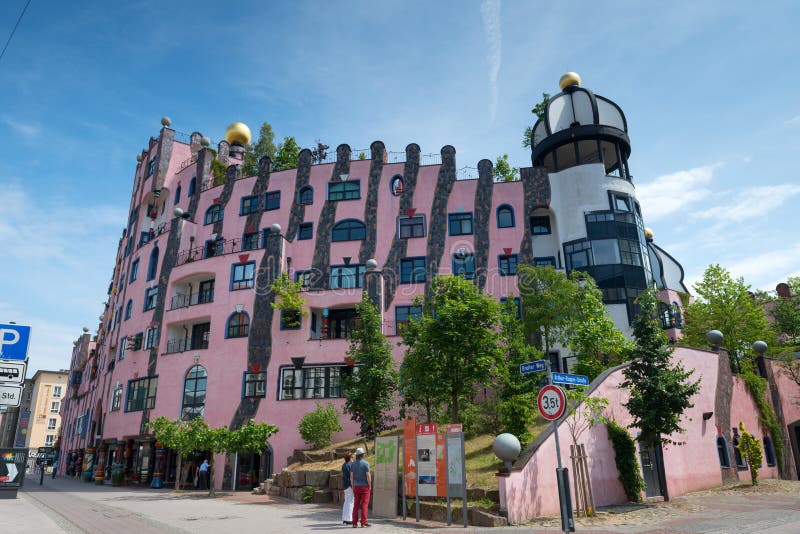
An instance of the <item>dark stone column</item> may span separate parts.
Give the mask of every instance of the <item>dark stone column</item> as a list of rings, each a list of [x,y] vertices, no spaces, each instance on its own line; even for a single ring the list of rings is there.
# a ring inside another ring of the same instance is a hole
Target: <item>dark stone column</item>
[[[722,350],[716,353],[718,360],[718,377],[716,387],[714,414],[717,427],[725,437],[730,450],[728,451],[730,458],[731,466],[727,468],[721,467],[723,483],[739,480],[738,472],[735,463],[732,451],[731,420],[730,416],[733,393],[733,376],[730,365],[730,360],[727,351]]]
[[[399,283],[400,269],[400,260],[406,256],[407,248],[407,239],[400,239],[399,228],[396,227],[393,241],[387,258],[383,265],[384,277],[384,311],[388,311],[393,300],[396,289]],[[406,216],[408,210],[413,208],[413,197],[419,171],[420,155],[420,147],[416,144],[409,144],[406,148],[406,159],[403,177],[403,190],[400,196],[399,215]]]
[[[364,264],[368,259],[373,258],[376,250],[377,230],[378,196],[383,168],[383,158],[385,154],[385,145],[380,141],[375,141],[370,145],[371,155],[371,162],[369,176],[367,184],[367,192],[363,218],[366,228],[366,236],[360,247],[359,254],[359,263]]]
[[[317,223],[316,236],[310,284],[314,289],[326,289],[329,283],[328,276],[330,265],[330,240],[332,228],[335,222],[337,201],[328,201],[327,196]],[[350,147],[340,145],[337,149],[337,160],[332,172],[331,181],[339,181],[339,174],[349,174],[350,166]]]
[[[448,215],[447,208],[449,197],[456,179],[456,152],[453,146],[447,145],[441,149],[441,157],[442,163],[439,170],[430,217],[426,255],[426,293],[433,278],[438,273],[440,264],[442,260],[447,230]]]
[[[163,187],[168,171],[173,149],[174,139],[174,130],[164,127],[159,138],[158,163],[156,174],[152,182],[152,189],[155,190]]]
[[[310,183],[310,171],[313,161],[311,150],[306,149],[300,152],[295,181],[295,187],[291,212],[289,222],[285,234],[287,238],[291,241],[295,240],[299,226],[304,220],[305,205],[298,202],[299,191]],[[337,149],[337,154],[346,147],[348,162],[350,149],[345,145],[340,145]]]
[[[487,159],[483,159],[478,164],[479,175],[474,204],[474,248],[477,286],[482,291],[486,284],[487,275],[489,271],[488,256],[490,240],[489,235],[489,229],[491,220],[494,177],[493,176],[493,163]]]
[[[784,444],[783,466],[780,470],[780,474],[781,478],[791,480],[797,479],[797,470],[794,465],[794,456],[792,450],[792,443],[788,432],[788,428],[781,401],[781,397],[776,380],[775,373],[772,360],[765,360],[766,378],[770,396],[770,400],[776,415],[781,432],[781,436],[772,436],[773,441],[780,439]]]
[[[271,159],[266,156],[259,159],[259,165],[258,176],[254,183],[251,191],[251,195],[260,197],[265,194],[269,187],[269,182],[271,171]],[[251,233],[260,231],[263,210],[260,209],[246,216],[245,229],[246,233]]]
[[[524,211],[522,218],[525,230],[523,238],[519,249],[520,263],[533,264],[534,253],[532,249],[532,236],[529,222],[529,218],[535,209],[543,207],[549,207],[551,196],[551,192],[547,170],[543,167],[528,167],[520,169],[520,173],[523,184],[524,192]]]
[[[221,205],[223,210],[224,210],[231,197],[233,190],[236,181],[241,178],[241,165],[235,164],[226,168],[226,177],[224,185],[217,201],[217,205]],[[224,225],[224,216],[223,219],[213,223],[213,233],[216,233],[221,239]]]

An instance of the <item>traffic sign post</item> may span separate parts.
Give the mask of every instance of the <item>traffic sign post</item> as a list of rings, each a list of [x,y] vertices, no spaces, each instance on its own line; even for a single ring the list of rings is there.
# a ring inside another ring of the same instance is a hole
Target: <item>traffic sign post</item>
[[[571,385],[588,386],[589,384],[589,380],[587,376],[583,375],[576,375],[563,373],[551,372],[552,378],[552,383],[557,384]]]
[[[537,400],[540,411],[545,418],[552,421],[557,460],[556,478],[559,491],[559,500],[561,515],[562,531],[566,533],[575,531],[568,486],[568,470],[562,466],[557,420],[563,415],[566,409],[566,395],[562,389],[553,385],[553,374],[547,361],[547,367],[549,382],[540,392]]]
[[[25,361],[9,360],[0,360],[0,385],[23,384],[25,377],[27,362]]]
[[[0,324],[0,359],[7,360],[11,360],[26,361],[28,349],[30,339],[31,327],[13,324]]]
[[[540,371],[543,371],[547,369],[547,364],[545,360],[534,361],[520,364],[520,374],[527,374]]]
[[[21,402],[22,392],[23,386],[19,385],[0,384],[0,404],[12,407],[19,407]]]

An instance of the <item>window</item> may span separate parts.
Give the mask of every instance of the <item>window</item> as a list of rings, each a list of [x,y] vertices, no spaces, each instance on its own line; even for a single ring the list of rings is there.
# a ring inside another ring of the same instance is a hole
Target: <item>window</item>
[[[139,261],[138,257],[131,265],[130,275],[129,279],[129,283],[130,283],[136,280],[138,275]]]
[[[453,262],[453,274],[457,276],[461,276],[467,279],[474,279],[475,275],[475,263],[474,254],[470,253],[465,254],[453,254],[452,264]]]
[[[52,397],[58,398],[61,397],[62,391],[62,386],[58,385],[53,387]]]
[[[120,385],[113,390],[111,400],[110,411],[118,411],[121,406],[123,387]]]
[[[410,320],[420,320],[422,317],[422,306],[412,306],[395,306],[395,331],[396,335],[400,335],[402,333],[402,329]]]
[[[181,187],[182,186],[178,185],[175,192],[173,203],[173,205],[177,205],[180,201],[181,191]]]
[[[616,239],[603,239],[601,240],[591,240],[591,246],[593,258],[593,265],[620,264],[620,252],[618,242]]]
[[[144,307],[143,311],[153,310],[156,307],[158,298],[158,287],[154,287],[146,289],[145,296]]]
[[[54,430],[56,429],[57,419],[55,418],[48,418],[47,430]]]
[[[298,204],[303,205],[309,205],[313,204],[313,188],[310,186],[304,186],[299,190],[298,195]]]
[[[766,458],[767,467],[768,466],[772,467],[776,465],[776,459],[773,444],[770,437],[766,436],[762,438],[764,454]]]
[[[733,437],[732,441],[733,445],[735,461],[737,470],[743,470],[747,469],[747,464],[745,460],[741,454],[738,448],[739,442],[738,431],[737,427],[733,429]]]
[[[148,263],[148,267],[146,280],[149,281],[155,279],[158,267],[159,251],[157,244],[151,252],[150,258]]]
[[[155,157],[154,159],[150,160],[147,167],[146,171],[146,175],[145,178],[146,178],[152,175],[155,171],[157,160]]]
[[[233,264],[231,270],[231,290],[237,290],[253,288],[255,279],[255,261],[254,261],[243,264]]]
[[[499,271],[501,276],[512,276],[517,275],[517,269],[519,258],[518,254],[512,254],[508,255],[498,255],[498,263]]]
[[[280,191],[274,191],[272,192],[267,192],[265,202],[265,210],[276,210],[280,208]]]
[[[224,209],[222,205],[218,204],[214,204],[208,208],[205,214],[204,221],[205,225],[211,224],[223,220],[224,214]]]
[[[625,239],[619,239],[619,252],[622,263],[627,265],[642,266],[641,252],[641,248],[638,242]]]
[[[312,270],[299,270],[295,272],[295,281],[302,281],[301,288],[308,288],[311,286],[312,278]]]
[[[192,179],[190,180],[188,192],[187,196],[190,197],[194,195],[196,187],[196,177],[192,177]]]
[[[204,410],[206,398],[207,370],[202,366],[198,364],[189,369],[185,377],[181,414],[181,418],[188,421],[204,415]]]
[[[513,297],[513,302],[516,310],[515,315],[517,319],[521,319],[522,317],[521,305],[521,301],[519,297]],[[505,304],[509,299],[509,297],[502,297],[500,300],[501,304],[505,305]]]
[[[214,240],[208,240],[205,242],[204,253],[204,257],[207,258],[223,255],[225,242],[223,238],[219,237]]]
[[[366,235],[366,229],[363,222],[353,219],[348,219],[335,224],[332,230],[331,241],[335,242],[359,240],[365,239]]]
[[[128,339],[127,337],[122,337],[119,341],[118,345],[117,354],[117,360],[124,360],[126,349],[127,349]]]
[[[507,228],[515,226],[515,222],[513,208],[507,204],[501,206],[497,208],[497,224],[498,228]]]
[[[403,258],[400,263],[400,283],[424,283],[426,280],[426,272],[425,257]]]
[[[536,267],[544,267],[549,266],[556,267],[556,261],[555,257],[552,256],[548,257],[535,257],[532,264]]]
[[[305,367],[301,369],[290,367],[281,369],[281,379],[280,400],[323,398],[335,398],[342,397],[341,379],[342,371],[342,366],[325,366],[323,367]]]
[[[260,372],[256,373],[248,372],[244,372],[243,398],[266,397],[266,372]]]
[[[59,413],[60,409],[60,401],[52,401],[50,407],[50,413]]]
[[[145,334],[145,338],[144,349],[150,349],[157,348],[158,342],[158,327],[154,327],[152,328],[147,328]]]
[[[245,196],[241,198],[240,207],[240,215],[246,215],[258,211],[259,207],[259,196]]]
[[[628,196],[620,193],[610,192],[609,191],[609,195],[611,207],[612,210],[624,212],[632,212],[633,210],[631,200]]]
[[[399,217],[398,221],[399,227],[399,235],[401,239],[410,238],[425,237],[426,233],[425,228],[425,220],[424,215],[418,215],[411,217]]]
[[[297,310],[281,310],[280,317],[280,330],[297,330],[301,328],[302,322],[302,312],[298,313]]]
[[[45,446],[54,446],[55,436],[54,434],[47,434],[45,437]]]
[[[590,255],[591,253],[591,245],[589,241],[584,240],[564,245],[566,265],[567,271],[586,267],[591,265]]]
[[[348,339],[355,325],[357,319],[356,310],[351,307],[346,309],[333,309],[328,311],[328,320],[327,337],[329,339]]]
[[[240,313],[235,313],[230,316],[227,322],[226,334],[226,338],[230,338],[247,337],[249,332],[249,316],[244,312],[238,312]]]
[[[449,235],[453,236],[458,235],[469,235],[473,234],[472,221],[472,213],[452,213],[448,215]]]
[[[125,310],[124,319],[126,320],[130,319],[130,318],[132,314],[132,310],[133,304],[132,299],[129,299],[126,305]]]
[[[550,216],[531,216],[530,221],[531,231],[533,235],[544,235],[551,234]]]
[[[308,222],[306,223],[301,223],[298,228],[298,232],[297,237],[298,240],[308,240],[313,238],[313,223]]]
[[[399,196],[403,191],[403,179],[401,175],[395,175],[390,182],[390,189],[393,196]]]
[[[129,380],[128,387],[125,412],[141,411],[154,408],[155,404],[158,376]]]
[[[328,186],[328,200],[331,201],[352,200],[360,198],[360,180],[353,180],[355,181],[331,182]]]
[[[351,265],[347,266],[332,266],[330,272],[329,289],[347,289],[363,287],[363,277],[365,270],[365,265]]]
[[[255,250],[259,248],[261,232],[253,232],[244,234],[242,242],[242,250]]]

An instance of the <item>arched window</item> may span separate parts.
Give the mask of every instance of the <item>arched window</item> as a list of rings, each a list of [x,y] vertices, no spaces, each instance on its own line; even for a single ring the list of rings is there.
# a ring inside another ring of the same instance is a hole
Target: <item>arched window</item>
[[[176,205],[180,202],[181,191],[181,187],[179,184],[176,189],[173,204]]]
[[[249,332],[249,316],[244,312],[239,312],[231,315],[228,320],[226,331],[226,338],[247,337]]]
[[[745,460],[741,454],[738,448],[739,442],[738,435],[734,435],[733,440],[733,447],[736,466],[738,470],[743,470],[747,469],[747,464]]]
[[[776,461],[774,449],[772,442],[770,437],[764,436],[762,440],[763,442],[764,455],[766,459],[767,466],[771,467],[776,465]]]
[[[148,265],[147,276],[146,280],[149,281],[155,279],[158,267],[159,251],[157,244],[156,244],[153,249],[151,253]]]
[[[668,329],[673,327],[672,322],[672,317],[671,310],[670,306],[660,300],[657,305],[658,307],[658,311],[662,329]]]
[[[204,415],[204,411],[206,395],[207,371],[203,366],[199,365],[195,365],[189,369],[185,377],[183,395],[181,416],[183,420],[191,420]]]
[[[392,179],[390,183],[390,187],[391,193],[395,196],[399,196],[403,191],[403,185],[404,187],[403,179],[401,175],[395,175]]]
[[[507,228],[515,226],[514,213],[513,208],[506,204],[497,207],[497,222],[498,228]]]
[[[130,319],[130,318],[132,314],[132,308],[133,304],[132,299],[129,299],[126,305],[125,310],[124,319],[126,320]]]
[[[205,214],[204,223],[206,225],[223,220],[224,212],[224,207],[220,204],[214,204],[208,208]]]
[[[348,219],[335,224],[332,230],[332,236],[331,240],[334,242],[342,241],[363,240],[366,236],[366,229],[363,222],[353,219]]]
[[[196,177],[192,177],[189,184],[188,195],[186,195],[190,197],[194,195],[196,187]]]
[[[305,205],[309,205],[313,204],[313,188],[310,186],[304,186],[299,190],[298,195],[298,204]]]
[[[716,442],[717,440],[717,446],[720,466],[728,468],[730,467],[730,459],[728,451],[727,442],[723,436],[718,436]]]

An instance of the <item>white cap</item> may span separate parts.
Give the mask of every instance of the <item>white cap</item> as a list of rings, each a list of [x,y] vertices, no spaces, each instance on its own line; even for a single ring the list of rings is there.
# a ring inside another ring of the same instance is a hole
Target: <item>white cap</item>
[[[365,453],[364,449],[360,447],[356,449],[355,453],[357,456],[360,455],[364,455]]]

